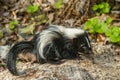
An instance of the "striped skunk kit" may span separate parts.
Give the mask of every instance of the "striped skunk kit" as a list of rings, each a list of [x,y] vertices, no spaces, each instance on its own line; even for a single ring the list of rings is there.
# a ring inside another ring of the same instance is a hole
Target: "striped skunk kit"
[[[7,56],[7,66],[9,71],[14,75],[20,75],[24,73],[25,72],[21,72],[17,71],[16,64],[16,60],[19,53],[23,51],[25,52],[29,52],[36,55],[37,60],[39,63],[43,63],[51,61],[60,61],[62,59],[73,59],[77,57],[78,53],[78,52],[87,53],[91,52],[92,49],[91,48],[90,42],[88,36],[88,34],[83,30],[79,28],[66,28],[62,26],[52,25],[50,26],[49,26],[34,36],[34,38],[30,41],[24,41],[17,43],[13,46],[12,47],[9,52]]]

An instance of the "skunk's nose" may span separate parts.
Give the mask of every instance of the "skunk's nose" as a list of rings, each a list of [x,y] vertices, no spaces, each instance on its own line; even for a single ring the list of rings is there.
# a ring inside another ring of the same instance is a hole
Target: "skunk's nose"
[[[91,47],[87,49],[87,52],[90,54],[94,53],[93,52],[92,47]]]

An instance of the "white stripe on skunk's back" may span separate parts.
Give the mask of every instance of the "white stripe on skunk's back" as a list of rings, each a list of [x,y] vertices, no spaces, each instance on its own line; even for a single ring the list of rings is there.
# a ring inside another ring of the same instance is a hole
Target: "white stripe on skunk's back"
[[[49,28],[45,30],[44,30],[40,33],[39,34],[39,38],[37,39],[38,41],[37,48],[40,48],[38,50],[40,55],[43,59],[47,59],[44,57],[43,51],[45,46],[51,43],[52,43],[53,39],[58,38],[59,38],[59,35],[54,32],[55,31],[59,32],[55,29],[56,30],[50,30]]]
[[[84,33],[84,30],[80,29],[72,28],[69,28],[65,29],[65,35],[71,39],[73,39],[77,37],[77,35],[80,35]]]
[[[65,36],[68,38],[73,39],[77,37],[77,35],[80,35],[84,33],[84,30],[83,30],[79,28],[67,28],[62,26],[52,25],[53,26],[58,28],[59,29],[59,33],[60,32]]]

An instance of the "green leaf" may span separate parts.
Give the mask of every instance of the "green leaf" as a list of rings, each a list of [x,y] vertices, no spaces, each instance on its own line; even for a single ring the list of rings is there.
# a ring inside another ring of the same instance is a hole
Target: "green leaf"
[[[98,8],[98,5],[94,5],[92,8],[94,12],[95,11],[98,10],[99,6]]]
[[[102,24],[97,24],[94,26],[95,32],[100,33],[102,32],[101,25]]]
[[[109,7],[108,8],[110,7],[109,3],[105,2],[104,1],[105,7]]]
[[[90,31],[89,32],[93,34],[97,33],[96,32],[94,29],[90,29]]]
[[[119,36],[120,32],[120,28],[114,26],[112,29],[112,32],[114,36]]]
[[[102,11],[101,9],[102,13],[109,13],[110,11],[110,9],[108,8],[104,8]]]
[[[90,33],[96,33],[96,29],[97,29],[96,25],[99,23],[99,19],[96,17],[94,18],[92,18],[85,23],[85,27],[84,28],[85,30],[89,30]]]
[[[111,29],[111,32],[109,38],[110,36],[110,41],[112,42],[119,43],[120,41],[120,28],[116,27],[117,26],[113,26],[109,29]]]
[[[105,13],[109,13],[110,11],[110,6],[107,2],[103,2],[99,4],[96,4],[92,7],[93,11],[96,11],[98,15],[99,12],[100,14]]]
[[[26,10],[28,13],[33,13],[37,11],[38,11],[39,7],[39,6],[35,4],[33,5],[29,5]]]
[[[57,9],[63,8],[62,7],[63,0],[57,0],[57,1],[53,6]]]
[[[99,4],[98,7],[99,9],[103,9],[104,7],[104,5],[103,4]]]
[[[112,31],[109,29],[107,29],[105,33],[105,35],[109,37],[110,36],[112,35]]]
[[[108,18],[107,18],[105,22],[108,24],[110,24],[112,22],[112,18],[110,17]]]
[[[92,26],[91,21],[87,21],[85,24],[85,25],[84,29],[87,30],[87,29],[92,28]]]
[[[101,14],[97,12],[96,15],[97,16],[99,16]]]
[[[16,20],[14,20],[9,23],[9,28],[10,30],[14,30],[15,29],[15,25],[19,24],[18,23],[18,21]]]
[[[108,30],[108,25],[106,23],[102,22],[101,21],[102,26],[101,24],[101,29],[102,29],[104,33]]]
[[[33,32],[35,28],[35,23],[31,24],[27,26],[24,28],[20,29],[21,34],[22,33],[29,34],[33,34]]]
[[[110,36],[110,41],[113,42],[120,42],[120,36]]]
[[[97,29],[96,27],[96,32],[99,33],[105,33],[107,29],[108,26],[106,26],[108,25],[103,22],[98,22],[100,23],[96,25]]]

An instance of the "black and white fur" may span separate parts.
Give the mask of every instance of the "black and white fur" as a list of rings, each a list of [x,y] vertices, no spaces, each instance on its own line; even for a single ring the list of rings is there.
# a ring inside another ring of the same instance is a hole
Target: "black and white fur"
[[[91,49],[90,41],[89,40],[88,35],[84,30],[76,28],[66,28],[62,26],[50,25],[52,26],[49,26],[45,29],[40,32],[41,33],[36,34],[34,38],[30,41],[25,41],[17,43],[11,48],[8,54],[7,59],[7,66],[9,71],[14,75],[20,75],[23,73],[18,72],[16,68],[16,59],[18,54],[22,51],[30,52],[35,54],[39,63],[44,63],[50,61],[58,61],[62,59],[72,59],[77,57],[77,54],[80,50],[80,52],[84,52],[86,51],[87,53],[92,50]]]

